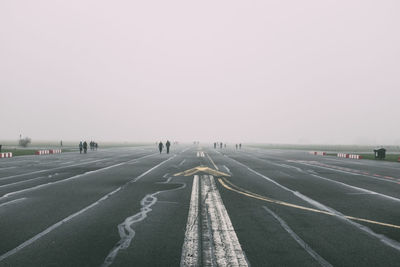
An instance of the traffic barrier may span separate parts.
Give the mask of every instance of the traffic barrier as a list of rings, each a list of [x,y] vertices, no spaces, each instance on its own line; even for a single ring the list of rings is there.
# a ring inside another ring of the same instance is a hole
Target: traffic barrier
[[[337,156],[338,157],[346,158],[355,159],[362,159],[362,156],[361,155],[351,154],[342,153],[338,153]]]
[[[326,155],[326,152],[312,151],[308,152],[313,155],[317,155],[324,156]]]
[[[50,151],[49,149],[50,154],[58,154],[62,153],[62,150],[60,149],[51,149]]]
[[[45,155],[50,154],[50,150],[39,150],[34,153],[37,155]]]
[[[13,157],[12,153],[11,152],[7,152],[5,153],[0,153],[0,158],[9,158]]]

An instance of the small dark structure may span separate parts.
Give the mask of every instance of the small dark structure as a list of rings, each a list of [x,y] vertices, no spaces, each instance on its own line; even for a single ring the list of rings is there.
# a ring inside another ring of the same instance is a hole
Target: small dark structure
[[[375,159],[379,159],[381,160],[385,159],[386,153],[386,149],[382,148],[374,150],[375,155]]]

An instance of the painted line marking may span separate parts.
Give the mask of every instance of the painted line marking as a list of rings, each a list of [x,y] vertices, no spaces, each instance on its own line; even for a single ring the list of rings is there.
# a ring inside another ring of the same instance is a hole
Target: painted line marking
[[[20,198],[15,200],[14,200],[0,204],[0,207],[6,206],[8,205],[17,203],[27,199],[28,198]]]
[[[267,207],[263,205],[263,208],[277,220],[285,231],[289,233],[289,234],[304,250],[322,266],[327,267],[333,266],[331,264],[324,259],[316,252],[303,240],[289,227],[285,221]]]
[[[79,178],[80,178],[87,175],[99,172],[116,167],[127,164],[131,162],[137,161],[143,158],[149,157],[158,154],[154,154],[148,155],[137,159],[131,160],[113,165],[99,169],[92,171],[86,172],[82,174],[80,174],[64,179],[56,181],[38,185],[33,187],[27,188],[20,190],[12,192],[10,192],[0,197],[0,200],[11,196],[13,195],[22,193],[39,189],[47,186],[54,185],[60,183],[65,182]]]
[[[185,236],[184,243],[182,248],[181,261],[180,266],[200,266],[199,257],[198,252],[199,254],[199,176],[195,174],[193,181],[191,197],[188,218],[186,226]]]
[[[225,165],[223,165],[223,166],[228,173],[231,174],[232,174],[229,168]]]
[[[230,219],[215,183],[214,177],[210,175],[203,175],[200,177],[196,175],[193,181],[192,194],[185,236],[184,244],[182,249],[181,266],[248,266],[244,253],[241,247]]]
[[[121,190],[129,184],[138,180],[153,170],[157,168],[165,163],[175,157],[171,157],[155,166],[142,174],[133,180],[130,181],[121,186],[116,189],[105,195],[101,198],[86,207],[54,224],[43,231],[24,242],[15,248],[1,255],[0,256],[0,262],[9,257],[13,255],[36,241],[59,227],[63,224],[93,208],[109,198],[113,195]]]
[[[178,164],[178,166],[182,166],[186,161],[186,159],[183,160],[183,161]]]
[[[296,191],[294,191],[278,183],[272,179],[266,176],[261,174],[242,163],[227,156],[225,156],[240,165],[246,168],[250,171],[283,189],[291,193],[315,207],[319,209],[314,209],[292,204],[286,203],[285,205],[299,208],[300,209],[312,211],[319,213],[325,214],[336,217],[354,226],[359,230],[365,232],[371,236],[379,240],[380,242],[397,250],[400,251],[400,242],[389,238],[383,235],[376,233],[369,228],[354,221],[360,221],[368,223],[400,229],[399,225],[384,223],[371,220],[354,217],[350,216],[346,216],[335,210]],[[251,197],[259,199],[270,202],[272,201],[269,199],[261,198],[249,195]],[[230,182],[224,178],[226,182]],[[244,194],[243,192],[240,194]]]
[[[208,158],[211,162],[216,170],[219,170],[218,166],[217,166],[207,152],[207,156]]]

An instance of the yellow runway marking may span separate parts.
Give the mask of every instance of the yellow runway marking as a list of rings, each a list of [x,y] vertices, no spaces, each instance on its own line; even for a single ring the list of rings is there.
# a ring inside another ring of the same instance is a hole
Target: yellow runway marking
[[[185,171],[174,174],[174,176],[191,176],[199,172],[204,172],[211,175],[216,176],[226,176],[230,177],[230,175],[220,171],[215,170],[205,166],[199,166]]]
[[[321,210],[298,205],[278,200],[273,199],[253,193],[237,186],[228,181],[226,178],[218,178],[218,180],[222,186],[231,191],[256,199],[285,206],[312,212],[319,213],[331,216],[335,216],[342,217],[331,212]],[[400,229],[399,225],[390,224],[356,217],[343,215],[344,218],[349,219],[355,221],[360,221],[369,223],[383,226],[393,228]]]

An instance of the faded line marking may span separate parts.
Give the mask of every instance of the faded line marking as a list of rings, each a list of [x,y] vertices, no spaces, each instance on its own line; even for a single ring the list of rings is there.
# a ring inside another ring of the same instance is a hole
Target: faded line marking
[[[186,159],[183,160],[183,161],[178,164],[178,166],[182,166],[186,161]]]
[[[354,221],[360,221],[378,225],[383,226],[400,229],[400,225],[389,224],[371,220],[349,216],[344,215],[341,213],[314,200],[307,197],[298,192],[293,191],[293,194],[319,209],[310,208],[303,206],[293,204],[282,201],[272,199],[267,197],[261,196],[245,190],[233,184],[224,178],[220,178],[219,181],[221,185],[227,189],[249,197],[280,205],[323,214],[333,216],[346,222],[354,226],[360,230],[365,232],[370,235],[376,238],[384,244],[389,246],[399,251],[400,251],[400,243],[385,236],[374,232],[369,228]]]
[[[229,168],[225,165],[223,165],[223,166],[228,173],[231,174],[232,174]]]
[[[321,179],[334,183],[339,184],[345,187],[348,187],[354,189],[358,191],[362,191],[363,192],[362,194],[367,194],[381,196],[381,197],[396,201],[400,202],[400,199],[390,196],[373,191],[366,189],[354,186],[347,184],[334,180],[329,179],[318,175],[312,174],[312,176],[316,178]],[[361,193],[348,193],[351,194],[359,194]]]
[[[276,214],[267,207],[263,205],[263,208],[275,218],[280,224],[284,230],[288,232],[291,237],[312,257],[313,258],[322,266],[327,267],[332,266],[331,264],[324,259],[317,253],[304,241],[287,225],[287,223]]]
[[[39,189],[48,186],[72,180],[91,174],[99,172],[116,167],[127,164],[128,163],[136,161],[143,158],[151,156],[157,154],[151,154],[153,155],[148,155],[137,159],[131,160],[117,164],[106,167],[92,171],[86,172],[82,174],[80,174],[64,179],[53,182],[42,184],[32,187],[12,192],[6,194],[1,197],[0,196],[0,201],[1,199],[9,197],[13,195],[22,193]],[[139,179],[142,177],[138,177]]]
[[[92,208],[98,205],[125,187],[130,183],[133,183],[130,181],[121,186],[109,193],[104,196],[95,202],[75,213],[67,217],[53,225],[31,238],[21,244],[15,248],[7,252],[0,256],[0,262],[12,255],[13,255],[19,251],[33,243],[42,237],[46,235],[62,225],[63,224],[80,215]],[[132,181],[135,181],[139,178],[141,178],[152,170],[168,161],[173,158],[169,158],[144,173],[135,179]]]
[[[0,204],[0,207],[6,206],[8,205],[17,203],[27,199],[28,198],[22,198],[18,199],[7,202]]]
[[[219,170],[218,166],[217,166],[207,152],[207,156],[208,158],[211,162],[216,170]]]

